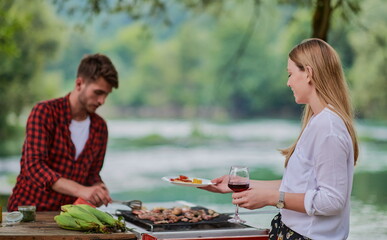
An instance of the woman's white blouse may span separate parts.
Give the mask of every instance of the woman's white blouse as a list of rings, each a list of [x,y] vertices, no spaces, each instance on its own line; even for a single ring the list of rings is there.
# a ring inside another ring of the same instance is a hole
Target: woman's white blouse
[[[322,112],[312,117],[303,132],[291,157],[285,170],[280,188],[280,191],[295,193],[306,193],[304,203],[307,214],[285,209],[281,209],[282,220],[288,227],[302,235],[314,239],[346,239],[349,232],[350,202],[350,197],[352,188],[354,165],[354,152],[351,138],[345,125],[341,118],[335,113],[326,107]]]

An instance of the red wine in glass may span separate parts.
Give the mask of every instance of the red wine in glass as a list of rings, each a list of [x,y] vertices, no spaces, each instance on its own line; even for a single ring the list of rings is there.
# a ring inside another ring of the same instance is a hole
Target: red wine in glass
[[[249,172],[247,167],[243,166],[232,166],[230,170],[229,177],[228,186],[232,191],[237,192],[241,192],[247,190],[249,187]],[[233,217],[227,221],[235,223],[244,223],[245,221],[240,218],[238,212],[238,205],[236,205],[234,217]]]
[[[249,187],[249,183],[228,183],[228,187],[234,192],[241,192],[247,190]]]

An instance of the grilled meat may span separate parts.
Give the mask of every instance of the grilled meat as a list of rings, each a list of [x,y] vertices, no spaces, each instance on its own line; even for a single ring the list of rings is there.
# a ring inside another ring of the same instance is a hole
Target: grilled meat
[[[205,220],[210,220],[219,216],[219,213],[212,210],[207,211],[203,209],[198,210],[192,209],[188,207],[176,207],[172,208],[155,208],[151,210],[135,210],[131,213],[136,214],[138,218],[143,219],[150,220],[156,224],[160,224],[175,223],[180,221],[185,222],[189,222],[194,223]]]

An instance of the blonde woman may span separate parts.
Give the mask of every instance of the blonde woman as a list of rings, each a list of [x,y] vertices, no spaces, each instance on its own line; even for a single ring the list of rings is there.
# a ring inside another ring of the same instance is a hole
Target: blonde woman
[[[358,157],[358,146],[357,139],[353,124],[353,118],[349,95],[340,60],[334,49],[327,43],[319,39],[307,39],[292,49],[289,54],[287,70],[289,74],[287,85],[293,90],[296,104],[305,104],[303,116],[301,133],[293,145],[281,151],[285,157],[285,168],[282,180],[266,181],[251,181],[249,190],[233,194],[233,203],[248,209],[255,209],[267,206],[276,206],[281,212],[272,219],[272,228],[269,234],[269,239],[347,239],[349,231],[350,199],[353,180],[354,166]],[[228,176],[225,176],[212,180],[216,184],[203,189],[215,192],[226,193],[231,191],[227,186]]]

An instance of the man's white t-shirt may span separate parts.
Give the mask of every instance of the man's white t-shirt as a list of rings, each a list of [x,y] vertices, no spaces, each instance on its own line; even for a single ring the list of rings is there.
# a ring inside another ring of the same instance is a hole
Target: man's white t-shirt
[[[72,120],[69,127],[71,134],[71,138],[76,150],[75,159],[76,161],[82,152],[87,141],[89,136],[90,122],[90,117],[88,116],[85,120],[81,121]]]

